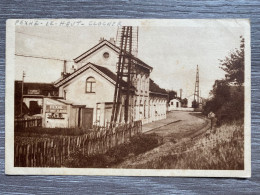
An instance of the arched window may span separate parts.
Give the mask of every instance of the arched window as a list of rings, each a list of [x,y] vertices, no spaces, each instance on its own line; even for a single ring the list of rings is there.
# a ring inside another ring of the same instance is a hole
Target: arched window
[[[95,93],[95,87],[96,83],[95,78],[91,77],[89,77],[88,79],[87,77],[86,84],[86,93]]]

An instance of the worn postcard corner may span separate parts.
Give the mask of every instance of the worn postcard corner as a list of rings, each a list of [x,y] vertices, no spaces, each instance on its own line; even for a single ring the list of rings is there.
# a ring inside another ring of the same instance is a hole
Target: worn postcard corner
[[[248,19],[208,19],[198,20],[140,19],[13,19],[6,22],[6,123],[5,162],[6,174],[17,175],[99,175],[144,176],[231,177],[251,177],[251,72],[250,23]]]

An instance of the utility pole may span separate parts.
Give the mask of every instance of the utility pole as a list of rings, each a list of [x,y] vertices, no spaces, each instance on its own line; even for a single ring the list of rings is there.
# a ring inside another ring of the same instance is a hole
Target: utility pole
[[[21,97],[21,117],[23,113],[23,96],[24,92],[23,94],[24,86],[24,81],[25,73],[23,70],[22,79],[22,84]]]
[[[194,102],[196,102],[196,106],[194,107],[196,107],[198,103],[199,105],[199,69],[197,64],[196,78],[195,87],[194,98]]]
[[[199,98],[200,102],[198,103],[202,103],[201,94],[201,89],[200,92]]]

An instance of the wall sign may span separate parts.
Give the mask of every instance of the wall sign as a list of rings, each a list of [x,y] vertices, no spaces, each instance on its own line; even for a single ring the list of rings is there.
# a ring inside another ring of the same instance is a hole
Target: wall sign
[[[46,105],[46,112],[51,113],[67,113],[67,106],[65,105]]]
[[[40,94],[40,90],[36,89],[30,89],[29,91],[28,89],[28,94],[31,95],[37,95],[35,94],[39,95]]]

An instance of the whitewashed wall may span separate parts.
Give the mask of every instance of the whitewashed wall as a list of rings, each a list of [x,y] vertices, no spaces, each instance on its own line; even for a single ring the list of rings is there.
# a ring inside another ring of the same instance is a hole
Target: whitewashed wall
[[[93,122],[95,122],[96,118],[96,105],[97,103],[106,102],[113,102],[114,90],[114,85],[103,77],[90,68],[64,86],[60,87],[59,92],[60,92],[60,96],[64,97],[64,91],[66,91],[66,100],[73,102],[75,104],[82,105],[86,105],[86,107],[90,108],[94,108],[93,118]],[[92,77],[95,78],[96,82],[95,87],[95,93],[86,93],[86,81],[88,77]]]
[[[117,69],[116,65],[118,61],[118,53],[113,50],[109,47],[108,46],[104,46],[97,51],[88,56],[81,61],[77,63],[76,62],[77,68],[79,68],[83,66],[89,62],[90,62],[97,65],[102,66],[107,68],[113,72],[116,73],[116,69]],[[104,58],[103,55],[105,52],[109,53],[109,57],[108,58]]]

